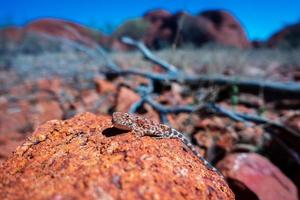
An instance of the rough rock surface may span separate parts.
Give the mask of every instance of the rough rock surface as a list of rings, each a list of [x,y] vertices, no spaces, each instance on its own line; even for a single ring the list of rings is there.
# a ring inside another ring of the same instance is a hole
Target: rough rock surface
[[[229,181],[231,187],[234,191],[237,199],[249,199],[272,200],[277,199],[296,200],[298,199],[296,186],[275,166],[269,161],[265,158],[257,154],[253,153],[241,153],[237,154],[232,154],[228,156],[219,163],[218,166]]]
[[[88,113],[84,113],[66,121],[52,120],[39,127],[27,141],[17,148],[15,152],[0,168],[0,199],[104,199],[234,199],[234,195],[222,178],[210,171],[190,152],[185,150],[180,141],[173,139],[159,139],[148,137],[137,137],[130,133],[126,133],[112,127],[111,118],[104,116],[98,116]]]

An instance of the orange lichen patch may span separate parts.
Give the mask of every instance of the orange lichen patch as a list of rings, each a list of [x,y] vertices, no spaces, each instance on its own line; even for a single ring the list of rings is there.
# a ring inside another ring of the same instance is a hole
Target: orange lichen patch
[[[137,137],[129,132],[124,132],[112,127],[111,117],[99,116],[88,113],[84,113],[66,121],[52,120],[39,127],[25,143],[17,148],[15,152],[0,168],[0,199],[48,199],[57,198],[64,199],[68,198],[87,199],[207,199],[234,199],[234,195],[224,180],[215,173],[207,169],[200,160],[190,152],[185,149],[180,141],[175,139],[160,139],[148,137]]]

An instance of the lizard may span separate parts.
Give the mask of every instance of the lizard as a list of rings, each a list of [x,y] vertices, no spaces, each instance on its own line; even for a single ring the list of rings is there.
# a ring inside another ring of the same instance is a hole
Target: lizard
[[[132,114],[120,112],[114,112],[112,116],[112,123],[114,127],[122,130],[131,131],[138,137],[147,136],[152,136],[160,138],[175,138],[181,140],[193,153],[195,155],[200,159],[207,168],[214,172],[215,172],[223,178],[224,178],[220,171],[214,167],[203,157],[198,152],[194,146],[187,138],[184,134],[164,124],[160,124],[146,118]]]

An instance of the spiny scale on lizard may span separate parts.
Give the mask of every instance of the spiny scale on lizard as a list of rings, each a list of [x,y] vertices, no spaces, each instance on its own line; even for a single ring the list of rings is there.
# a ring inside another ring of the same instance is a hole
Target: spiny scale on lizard
[[[119,129],[131,131],[138,136],[154,136],[160,138],[175,138],[179,139],[202,161],[206,167],[222,176],[223,178],[223,175],[204,158],[200,155],[192,144],[185,136],[185,135],[174,129],[167,126],[167,125],[156,123],[151,120],[132,114],[125,113],[119,112],[114,112],[113,115],[112,120],[113,126]]]

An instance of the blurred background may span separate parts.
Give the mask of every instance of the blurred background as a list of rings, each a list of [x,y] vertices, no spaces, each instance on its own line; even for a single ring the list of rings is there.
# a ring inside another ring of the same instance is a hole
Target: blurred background
[[[169,61],[178,66],[192,68],[198,71],[209,71],[213,73],[240,73],[263,77],[267,75],[271,78],[285,80],[293,76],[297,79],[298,75],[293,75],[287,70],[288,77],[277,77],[281,74],[274,74],[270,76],[269,71],[280,70],[278,66],[292,67],[292,72],[297,71],[294,66],[299,66],[299,29],[299,6],[295,0],[283,1],[285,0],[271,1],[248,0],[241,3],[237,0],[219,1],[195,1],[179,0],[173,1],[163,0],[151,2],[146,1],[134,1],[124,2],[120,0],[104,1],[88,1],[84,3],[80,1],[46,1],[41,4],[39,1],[18,1],[14,0],[2,2],[0,17],[0,51],[2,58],[0,62],[1,66],[16,65],[27,70],[21,72],[26,76],[30,76],[26,67],[26,62],[33,62],[22,55],[18,55],[15,60],[10,60],[11,56],[20,51],[35,58],[42,57],[41,53],[45,53],[62,51],[66,54],[66,49],[74,49],[74,46],[66,45],[66,40],[71,41],[91,47],[100,46],[109,52],[115,53],[120,52],[132,52],[133,48],[119,41],[121,37],[127,36],[143,42],[152,50],[160,50],[159,54]],[[59,65],[58,59],[44,64],[52,68]],[[126,58],[127,53],[117,56],[117,60],[122,63]],[[195,48],[201,52],[201,57],[192,55]],[[27,67],[33,67],[35,63],[28,63]],[[177,56],[169,55],[176,52]],[[250,69],[245,73],[245,69]],[[72,64],[76,65],[75,60]],[[230,70],[233,66],[234,70]]]
[[[265,40],[284,27],[299,22],[299,6],[297,0],[293,0],[283,1],[285,0],[272,1],[246,0],[242,3],[237,0],[228,0],[222,1],[214,0],[210,1],[180,0],[160,0],[151,2],[144,0],[141,1],[133,0],[126,2],[119,0],[106,1],[100,0],[82,2],[77,0],[73,1],[69,1],[65,0],[61,1],[56,0],[50,1],[44,1],[42,5],[39,1],[28,0],[30,1],[13,0],[11,1],[3,1],[0,14],[0,24],[2,27],[14,25],[23,26],[32,21],[42,18],[56,18],[68,20],[82,24],[86,26],[94,28],[107,34],[111,34],[115,29],[127,20],[135,18],[143,18],[144,15],[151,10],[160,9],[164,10],[170,14],[174,14],[181,11],[184,11],[191,15],[196,15],[208,10],[223,10],[227,11],[240,21],[250,40]]]
[[[49,1],[27,0],[1,1],[0,14],[0,161],[4,160],[40,125],[50,120],[57,119],[65,120],[84,112],[109,115],[114,111],[133,111],[158,121],[169,122],[171,126],[187,134],[212,164],[224,161],[226,170],[234,168],[223,160],[235,153],[249,152],[268,158],[272,163],[256,158],[248,163],[258,163],[254,173],[260,174],[254,177],[268,188],[264,191],[260,188],[251,188],[251,181],[242,173],[228,178],[239,180],[230,184],[236,195],[249,195],[245,188],[252,189],[257,199],[275,199],[265,197],[272,193],[276,198],[280,194],[284,194],[282,199],[298,199],[297,189],[300,183],[299,159],[300,103],[299,99],[300,63],[300,0],[176,0],[108,0],[53,0]],[[224,107],[230,112],[246,113],[262,118],[269,123],[259,123],[249,127],[242,123],[217,114],[177,114],[160,112],[151,105],[139,104],[142,95],[136,89],[154,84],[149,94],[156,102],[169,106],[194,105],[200,102],[209,103],[213,102]],[[106,71],[136,69],[138,72],[168,74],[168,70],[155,62],[143,58],[140,51],[133,45],[125,44],[121,39],[125,36],[143,44],[156,56],[173,65],[182,74],[206,77],[208,81],[190,85],[173,81],[152,81],[142,76],[123,77],[119,74],[110,74]],[[216,80],[209,77],[220,77],[226,79],[226,84],[218,84]],[[214,99],[206,100],[203,96],[207,93],[213,94]],[[268,171],[261,178],[260,173],[262,166]],[[277,174],[280,180],[268,174]],[[248,89],[255,86],[255,92]],[[246,187],[239,187],[241,181]]]
[[[60,1],[56,0],[52,1],[46,1],[41,4],[39,1],[29,0],[31,1],[12,0],[14,1],[3,1],[0,14],[0,25],[2,28],[15,26],[24,28],[47,18],[64,20],[91,28],[99,33],[108,36],[119,34],[130,25],[141,26],[136,28],[144,29],[148,21],[149,22],[160,21],[155,24],[160,23],[169,17],[173,17],[173,23],[182,15],[186,15],[186,18],[190,18],[188,23],[196,23],[194,17],[199,16],[202,21],[206,19],[216,25],[222,25],[222,20],[227,19],[227,23],[238,26],[236,31],[240,31],[244,38],[250,42],[266,42],[270,40],[274,34],[288,27],[299,23],[299,6],[296,0],[261,1],[257,0],[247,0],[241,3],[237,0],[231,0],[221,1],[215,0],[207,2],[203,1],[197,1],[177,0],[173,1],[167,0],[161,0],[150,2],[145,0],[143,1],[132,0],[128,2],[124,2],[120,0],[104,1],[88,1],[84,3],[80,1]],[[167,28],[175,28],[170,24],[166,24]],[[145,30],[137,30],[140,32],[149,32]],[[214,13],[206,11],[219,11]],[[138,20],[145,20],[146,22],[141,22]],[[203,24],[209,22],[202,22]]]

